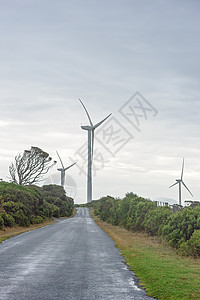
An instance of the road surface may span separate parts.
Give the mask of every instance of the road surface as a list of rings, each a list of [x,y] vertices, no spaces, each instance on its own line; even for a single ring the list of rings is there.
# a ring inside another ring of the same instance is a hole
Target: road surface
[[[110,237],[100,228],[95,223],[89,216],[89,212],[87,208],[79,208],[76,216],[72,218],[59,221],[52,225],[22,234],[5,241],[0,246],[0,300],[72,300],[127,300],[131,299],[142,300],[153,299],[145,295],[145,292],[136,286],[133,273],[129,271],[124,262],[123,258]]]

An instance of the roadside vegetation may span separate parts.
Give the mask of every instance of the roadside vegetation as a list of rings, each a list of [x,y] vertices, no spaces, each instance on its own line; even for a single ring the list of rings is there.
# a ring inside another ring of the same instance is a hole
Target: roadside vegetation
[[[56,218],[68,216],[66,217],[70,217],[73,213],[74,207],[74,203],[72,198],[66,196],[65,191],[61,186],[53,185],[45,185],[41,187],[34,185],[30,185],[26,186],[20,185],[13,183],[4,182],[0,182],[0,230],[5,230],[5,228],[11,228],[15,226],[30,227],[28,226],[33,225],[40,224],[49,220],[54,217]]]
[[[162,207],[157,207],[155,202],[138,196],[132,193],[127,193],[123,199],[116,199],[110,196],[104,197],[96,201],[92,201],[89,205],[94,208],[94,214],[98,216],[103,221],[105,221],[113,225],[118,225],[123,227],[128,230],[135,232],[144,232],[150,236],[158,236],[161,240],[165,240],[169,245],[175,249],[178,254],[186,256],[200,257],[200,206],[184,208],[182,211],[173,212],[170,207],[166,206]]]

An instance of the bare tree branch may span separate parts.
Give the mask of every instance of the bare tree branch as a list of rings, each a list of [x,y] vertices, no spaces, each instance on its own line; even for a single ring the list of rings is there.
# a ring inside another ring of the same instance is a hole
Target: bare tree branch
[[[23,154],[18,154],[15,158],[14,162],[12,162],[9,168],[10,175],[13,182],[17,184],[24,185],[32,184],[37,183],[43,180],[43,177],[49,170],[51,168],[56,164],[56,161],[52,161],[52,158],[48,156],[50,155],[37,147],[31,147],[31,149],[29,150],[25,150]]]

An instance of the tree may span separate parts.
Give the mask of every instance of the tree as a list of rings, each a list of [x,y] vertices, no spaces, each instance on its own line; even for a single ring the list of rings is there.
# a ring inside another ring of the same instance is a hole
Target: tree
[[[24,154],[19,154],[15,157],[15,161],[10,164],[9,170],[11,177],[12,181],[17,184],[23,185],[34,184],[39,182],[43,180],[43,177],[49,170],[52,167],[56,164],[56,160],[52,162],[52,158],[48,156],[50,155],[39,148],[32,146],[30,150],[26,150],[22,153]]]

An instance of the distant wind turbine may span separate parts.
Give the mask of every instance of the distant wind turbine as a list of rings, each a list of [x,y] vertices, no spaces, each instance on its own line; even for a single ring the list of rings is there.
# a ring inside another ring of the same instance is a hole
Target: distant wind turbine
[[[105,118],[101,121],[94,125],[91,120],[90,116],[85,106],[81,100],[82,99],[79,99],[86,113],[89,120],[90,125],[85,126],[81,126],[82,129],[88,131],[88,164],[87,183],[87,202],[91,202],[92,200],[92,164],[94,145],[94,130],[102,124],[105,120],[109,118],[111,114],[110,114]]]
[[[183,177],[184,165],[184,159],[183,157],[182,170],[181,175],[181,179],[176,179],[176,183],[175,183],[168,188],[170,188],[176,185],[177,184],[179,184],[179,205],[181,205],[181,184],[183,184],[183,185],[188,191],[192,196],[193,197],[194,197],[190,190],[189,189],[185,184],[183,181]]]
[[[65,171],[70,168],[77,163],[74,163],[69,166],[65,168],[64,167],[63,163],[60,156],[58,152],[56,151],[57,154],[61,163],[62,168],[60,168],[56,169],[61,172],[61,185],[64,189],[65,181]]]

